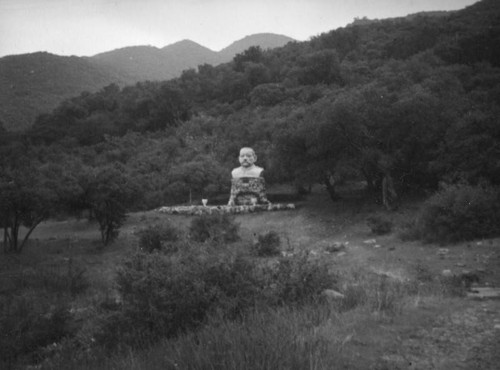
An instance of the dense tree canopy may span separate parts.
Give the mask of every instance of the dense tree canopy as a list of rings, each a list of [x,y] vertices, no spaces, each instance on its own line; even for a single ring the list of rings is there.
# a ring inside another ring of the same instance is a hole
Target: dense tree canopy
[[[52,169],[62,179],[72,166],[85,166],[99,172],[120,165],[119,173],[111,171],[121,182],[135,184],[142,194],[127,202],[128,209],[151,208],[166,204],[190,202],[209,194],[224,194],[227,190],[230,169],[237,164],[237,154],[240,146],[253,146],[270,182],[290,181],[300,186],[321,182],[326,185],[335,200],[335,184],[348,180],[365,181],[368,189],[379,191],[390,182],[400,195],[412,189],[436,189],[439,181],[500,184],[499,114],[500,90],[500,64],[498,52],[500,5],[494,0],[483,0],[461,11],[424,14],[385,20],[358,20],[346,27],[313,37],[310,41],[290,43],[284,47],[265,51],[255,46],[236,56],[232,62],[218,66],[204,65],[183,72],[182,77],[164,82],[144,82],[122,88],[113,84],[94,94],[86,93],[63,102],[51,113],[40,115],[32,127],[22,135],[10,136],[0,127],[0,150],[4,153],[21,150],[46,164],[58,164]],[[74,206],[85,204],[84,196],[69,185],[57,195],[73,199]],[[3,175],[3,187],[11,181]]]

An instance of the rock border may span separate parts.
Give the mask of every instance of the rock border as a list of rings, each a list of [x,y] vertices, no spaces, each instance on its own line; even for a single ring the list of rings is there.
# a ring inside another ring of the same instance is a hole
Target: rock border
[[[172,207],[165,206],[158,209],[157,212],[175,215],[192,215],[215,214],[232,214],[249,213],[265,211],[291,210],[295,209],[295,204],[284,204],[276,203],[278,204],[261,205],[239,206],[229,206],[225,205],[217,206],[170,206]]]

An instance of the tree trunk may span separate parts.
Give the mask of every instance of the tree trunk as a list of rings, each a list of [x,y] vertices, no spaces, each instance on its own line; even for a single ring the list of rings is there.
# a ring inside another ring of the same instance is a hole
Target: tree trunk
[[[366,171],[363,170],[362,172],[367,184],[367,188],[366,189],[369,195],[370,194],[374,194],[376,191],[376,185],[374,179],[372,175]]]
[[[38,220],[40,221],[35,222],[33,226],[29,229],[27,233],[23,239],[20,246],[19,247],[18,252],[20,253],[23,249],[29,237],[37,226],[41,223],[42,219]]]
[[[340,196],[337,193],[335,189],[335,186],[334,181],[331,181],[331,176],[327,175],[325,175],[324,179],[324,183],[326,187],[326,189],[332,201],[335,202],[339,200],[340,200]]]
[[[387,210],[391,211],[397,208],[398,195],[395,190],[393,181],[392,176],[388,173],[386,173],[382,181],[382,199],[383,203]]]
[[[8,236],[7,227],[5,224],[4,229],[3,246],[4,253],[7,253],[8,251]]]

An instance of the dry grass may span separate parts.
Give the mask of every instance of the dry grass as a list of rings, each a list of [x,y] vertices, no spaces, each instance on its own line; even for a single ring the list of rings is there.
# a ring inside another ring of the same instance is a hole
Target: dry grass
[[[436,255],[437,246],[402,241],[397,236],[397,227],[404,224],[415,210],[413,205],[391,215],[396,231],[382,236],[373,235],[366,223],[366,217],[379,211],[376,204],[367,204],[356,198],[345,199],[337,204],[332,204],[324,193],[316,192],[305,201],[299,202],[297,210],[239,215],[234,219],[240,224],[241,240],[233,245],[234,249],[249,254],[255,235],[276,232],[281,240],[281,248],[290,253],[308,251],[310,258],[322,260],[342,279],[338,289],[347,296],[343,304],[321,302],[303,307],[285,307],[256,311],[237,321],[228,321],[215,315],[210,317],[203,328],[157,344],[142,350],[134,350],[125,355],[94,354],[85,355],[70,346],[62,344],[54,350],[54,361],[45,363],[46,368],[109,369],[332,369],[338,368],[361,369],[387,369],[408,368],[408,360],[419,351],[409,348],[409,344],[425,347],[424,343],[416,344],[411,340],[423,330],[430,330],[439,318],[466,306],[461,298],[450,296],[450,289],[434,278],[444,269],[458,270],[457,265],[466,265],[468,269],[487,266],[493,272],[485,277],[492,285],[500,280],[500,271],[480,256],[493,253],[499,242],[495,239],[484,243],[481,250],[471,247],[471,243],[452,246],[444,260]],[[75,318],[85,321],[77,335],[80,344],[92,346],[92,334],[96,327],[95,319],[100,313],[103,302],[113,303],[117,298],[114,283],[116,268],[124,257],[138,247],[137,231],[167,221],[182,230],[188,230],[191,217],[164,215],[153,211],[130,214],[115,243],[105,248],[100,247],[97,227],[84,220],[50,221],[39,226],[23,254],[18,256],[4,256],[0,261],[0,277],[3,289],[9,289],[5,283],[10,276],[43,266],[63,267],[71,259],[85,268],[90,287],[86,292],[75,297],[72,303]],[[346,254],[328,253],[324,247],[339,241],[347,244]],[[378,249],[363,241],[375,237]],[[272,263],[273,257],[261,260],[263,264]]]

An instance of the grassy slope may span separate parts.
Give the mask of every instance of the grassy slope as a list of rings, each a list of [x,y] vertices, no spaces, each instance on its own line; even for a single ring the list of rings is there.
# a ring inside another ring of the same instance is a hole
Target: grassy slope
[[[493,369],[498,360],[497,344],[500,332],[493,327],[500,322],[500,301],[477,302],[458,297],[449,297],[434,291],[426,295],[408,297],[401,305],[399,313],[394,316],[369,312],[363,307],[341,314],[331,312],[322,307],[312,307],[300,310],[289,308],[247,318],[243,323],[215,323],[199,333],[195,339],[188,335],[176,341],[162,343],[146,352],[132,353],[126,358],[110,358],[103,368],[143,369],[168,368],[173,365],[167,361],[170,355],[182,360],[179,347],[189,359],[196,357],[200,369],[221,360],[220,351],[224,348],[226,364],[219,363],[221,368],[229,368],[242,359],[237,356],[248,351],[269,351],[267,364],[261,368],[287,368],[286,361],[277,367],[281,357],[296,353],[297,359],[307,357],[306,367],[323,369],[335,364],[341,368],[367,369],[422,369],[426,368],[447,369],[470,368]],[[242,241],[234,248],[245,248],[252,242],[253,236],[273,229],[281,235],[284,242],[282,247],[297,250],[310,250],[313,257],[329,260],[331,267],[351,276],[370,270],[394,280],[414,279],[418,272],[434,276],[446,268],[458,273],[463,269],[483,271],[482,284],[500,285],[500,239],[448,246],[449,252],[443,259],[435,253],[440,246],[401,241],[394,232],[382,237],[376,237],[378,248],[363,242],[374,237],[365,223],[366,217],[381,210],[376,204],[365,205],[353,197],[332,205],[325,193],[318,191],[297,205],[299,209],[292,211],[238,215],[237,220],[241,225]],[[167,219],[181,227],[188,227],[190,217],[164,215],[153,211],[131,214],[117,242],[105,250],[99,249],[97,228],[84,221],[53,221],[43,224],[35,231],[31,245],[16,261],[3,259],[2,272],[34,266],[41,263],[64,264],[67,256],[86,264],[93,288],[88,297],[96,294],[113,295],[112,280],[117,263],[124,254],[134,250],[136,243],[134,231],[153,223],[160,223]],[[416,205],[409,205],[391,215],[396,225],[400,225],[415,212]],[[324,247],[335,241],[348,242],[347,253],[343,255],[325,253]],[[265,341],[259,348],[252,347],[256,341]]]

